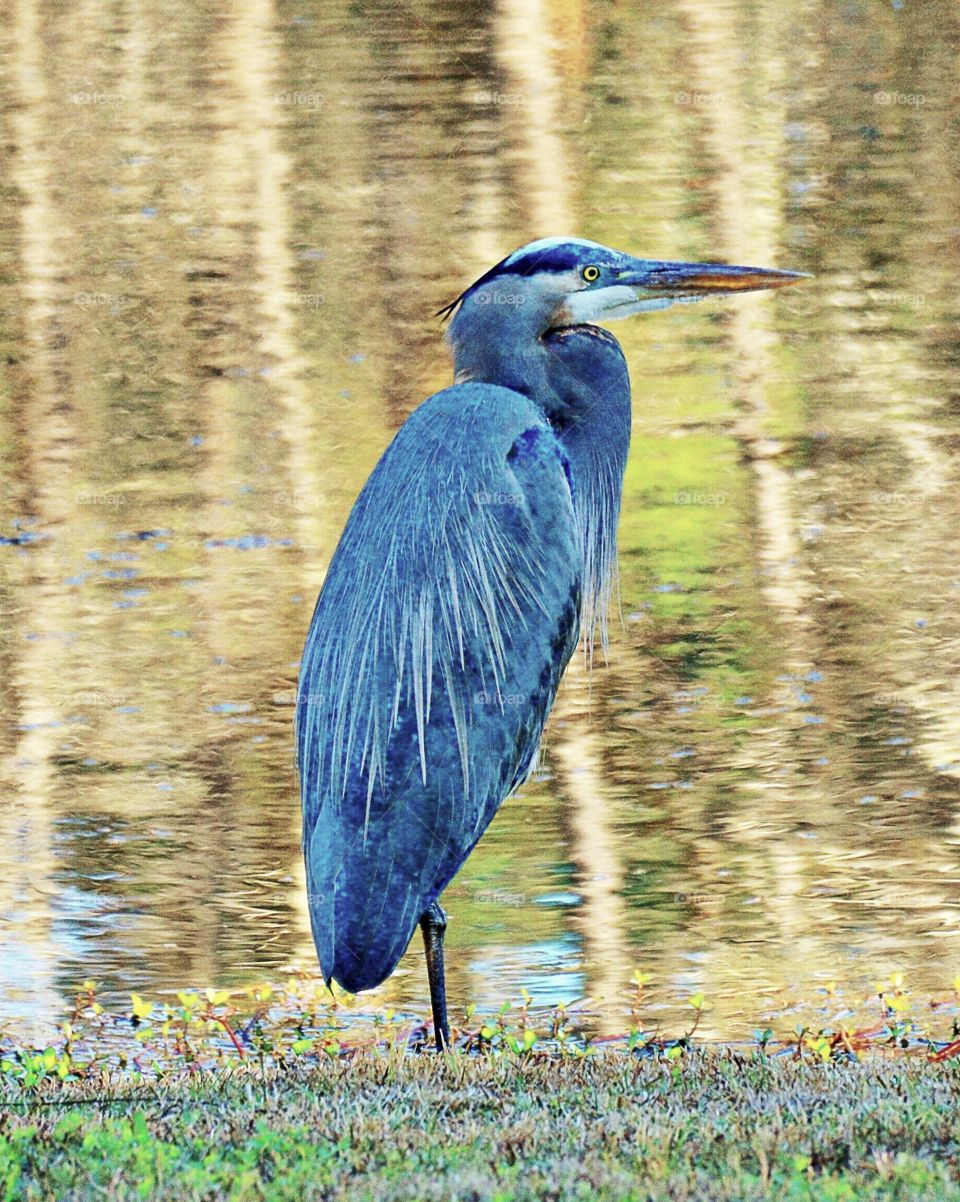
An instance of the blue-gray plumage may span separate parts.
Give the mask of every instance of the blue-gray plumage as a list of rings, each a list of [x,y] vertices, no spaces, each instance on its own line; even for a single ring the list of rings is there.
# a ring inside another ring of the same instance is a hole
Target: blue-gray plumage
[[[393,971],[419,923],[425,935],[437,1047],[449,1042],[443,986],[442,935],[446,920],[437,902],[506,797],[529,773],[564,670],[583,632],[588,649],[605,637],[622,485],[630,436],[631,398],[626,364],[617,340],[591,322],[719,292],[774,287],[802,278],[795,273],[707,264],[662,263],[640,260],[582,239],[547,239],[527,245],[490,270],[443,312],[454,313],[448,334],[457,382],[417,407],[384,453],[358,498],[327,572],[306,642],[299,679],[297,733],[310,916],[322,972],[352,992],[377,985]]]

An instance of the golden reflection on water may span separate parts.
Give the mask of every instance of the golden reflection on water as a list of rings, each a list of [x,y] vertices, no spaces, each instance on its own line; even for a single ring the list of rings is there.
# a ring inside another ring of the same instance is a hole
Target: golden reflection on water
[[[635,965],[652,970],[663,1002],[701,988],[717,1001],[704,1033],[731,1037],[834,977],[860,982],[902,968],[916,987],[940,991],[959,969],[960,583],[957,500],[958,24],[953,5],[672,0],[663,4],[283,4],[262,0],[200,5],[13,0],[0,18],[4,188],[0,189],[0,559],[3,812],[0,821],[0,1012],[22,1025],[43,1024],[84,976],[121,992],[261,980],[313,955],[304,908],[291,728],[296,662],[322,572],[361,482],[409,409],[450,378],[434,310],[504,252],[537,235],[575,233],[651,256],[722,259],[811,270],[817,279],[790,293],[673,310],[617,326],[635,382],[635,433],[621,534],[621,612],[606,666],[572,669],[548,736],[543,772],[507,805],[449,892],[452,998],[492,1005],[528,986],[538,1001],[606,998],[613,1030]],[[426,988],[417,947],[378,996],[423,1012]]]

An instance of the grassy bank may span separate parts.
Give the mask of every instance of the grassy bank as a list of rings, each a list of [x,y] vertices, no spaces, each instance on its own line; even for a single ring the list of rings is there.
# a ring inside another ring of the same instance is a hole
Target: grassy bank
[[[794,1030],[756,1030],[751,1045],[700,1044],[697,1030],[710,1004],[701,993],[686,998],[687,1026],[667,1034],[647,1018],[650,974],[636,971],[624,999],[628,1033],[614,1038],[592,1032],[589,1008],[533,1009],[529,996],[486,1017],[466,1012],[452,1051],[441,1058],[429,1052],[430,1029],[388,1010],[372,1016],[307,973],[292,974],[284,987],[178,993],[159,1002],[133,995],[120,1011],[101,1004],[93,981],[80,987],[70,1016],[44,1046],[26,1045],[0,1030],[0,1202],[16,1200],[301,1199],[531,1200],[778,1199],[934,1199],[960,1202],[960,978],[943,998],[913,999],[898,973],[859,999],[831,984]]]
[[[618,1051],[563,1059],[545,1054],[474,1056],[456,1052],[445,1058],[394,1051],[361,1050],[346,1059],[323,1057],[284,1068],[240,1067],[177,1076],[148,1086],[125,1077],[57,1082],[1,1105],[0,1196],[7,1199],[410,1199],[613,1199],[941,1199],[960,1199],[960,1074],[952,1061],[935,1064],[909,1057],[837,1063],[711,1050],[687,1051],[675,1062]]]

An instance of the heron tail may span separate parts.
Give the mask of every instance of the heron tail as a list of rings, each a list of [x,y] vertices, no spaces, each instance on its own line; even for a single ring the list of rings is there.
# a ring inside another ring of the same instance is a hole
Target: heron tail
[[[409,883],[406,888],[391,875],[392,859],[385,857],[383,844],[370,843],[363,847],[361,832],[346,848],[337,837],[336,824],[329,830],[322,810],[307,847],[308,901],[311,925],[323,977],[328,985],[332,979],[351,994],[376,987],[391,974],[407,948],[425,906],[420,890]],[[356,871],[358,858],[364,861],[363,871]]]

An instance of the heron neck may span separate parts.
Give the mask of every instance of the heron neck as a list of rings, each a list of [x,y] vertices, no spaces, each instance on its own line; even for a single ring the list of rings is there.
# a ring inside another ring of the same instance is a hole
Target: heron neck
[[[523,295],[511,305],[496,298],[510,296],[487,288],[466,299],[452,321],[448,335],[457,382],[475,381],[503,386],[526,395],[541,408],[562,443],[570,465],[574,507],[583,556],[582,620],[588,649],[597,633],[604,644],[616,555],[616,535],[622,485],[630,437],[630,387],[625,360],[617,340],[606,330],[590,326],[543,329],[543,306],[524,308]]]
[[[553,385],[549,349],[544,340],[544,318],[540,307],[527,306],[512,293],[485,289],[465,301],[451,323],[448,338],[453,358],[456,382],[474,381],[506,387],[526,396],[541,408],[551,423],[559,419],[564,408],[563,398],[558,395]]]
[[[582,618],[587,649],[591,649],[596,635],[606,644],[606,623],[615,573],[617,528],[623,480],[630,440],[631,406],[629,377],[622,351],[614,336],[604,329],[587,325],[551,330],[543,340],[548,356],[551,394],[556,398],[556,417],[551,421],[568,456],[574,489],[574,507],[582,541],[584,562]]]

